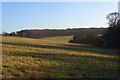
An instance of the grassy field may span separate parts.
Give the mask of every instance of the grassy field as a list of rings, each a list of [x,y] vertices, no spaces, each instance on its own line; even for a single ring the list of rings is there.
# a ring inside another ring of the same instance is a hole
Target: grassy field
[[[92,45],[78,44],[68,43],[68,42],[72,37],[73,36],[58,37],[54,37],[38,39],[26,38],[16,37],[12,37],[2,36],[3,39],[2,44],[3,42],[2,49],[2,64],[3,68],[2,69],[3,73],[2,77],[5,78],[88,78],[86,77],[95,78],[118,78],[118,67],[119,67],[118,63],[118,59],[120,58],[118,55],[119,51],[114,49],[102,48],[91,46]]]

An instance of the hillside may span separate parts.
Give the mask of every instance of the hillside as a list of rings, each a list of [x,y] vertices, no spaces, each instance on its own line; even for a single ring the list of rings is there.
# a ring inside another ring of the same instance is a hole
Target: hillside
[[[93,31],[99,34],[103,34],[104,33],[106,29],[104,28],[74,28],[76,29],[72,28],[74,29],[48,29],[38,30],[40,29],[36,30],[38,29],[34,30],[25,30],[17,31],[16,34],[14,32],[9,34],[11,36],[18,36],[22,37],[35,38],[40,38],[49,37],[64,36],[78,35],[84,32]]]
[[[3,74],[2,78],[21,78],[25,77],[28,78],[88,78],[86,77],[95,78],[118,78],[118,67],[120,67],[118,64],[118,56],[119,50],[111,49],[107,48],[103,48],[95,47],[91,45],[84,44],[80,44],[68,43],[68,41],[73,37],[71,36],[50,37],[38,39],[27,38],[15,37],[3,36],[3,40],[2,43],[3,43],[2,47],[3,52],[2,53],[2,58]]]

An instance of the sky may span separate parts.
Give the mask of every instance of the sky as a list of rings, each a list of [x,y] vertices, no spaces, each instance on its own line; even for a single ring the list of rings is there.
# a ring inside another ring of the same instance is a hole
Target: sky
[[[113,12],[117,12],[118,10],[118,3],[116,2],[3,2],[2,5],[2,31],[11,33],[10,32],[22,30],[27,29],[59,29],[74,28],[78,28],[95,27],[106,27],[108,26],[106,17],[109,13]]]

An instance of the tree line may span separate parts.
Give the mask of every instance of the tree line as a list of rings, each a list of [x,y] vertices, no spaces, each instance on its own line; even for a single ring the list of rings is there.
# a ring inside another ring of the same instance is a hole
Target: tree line
[[[72,40],[68,41],[71,43],[83,43],[90,44],[98,46],[101,46],[115,48],[120,48],[120,13],[116,12],[112,12],[114,13],[109,13],[111,14],[107,15],[106,19],[107,17],[109,26],[102,35],[99,34],[94,31],[83,32],[83,33],[79,35],[75,35]]]
[[[5,33],[2,35],[7,36],[16,36],[21,37],[36,38],[50,37],[59,36],[65,36],[78,35],[84,33],[84,32],[93,31],[97,32],[99,34],[103,34],[106,29],[104,28],[72,28],[74,29],[69,28],[67,29],[50,29],[36,30],[23,30],[15,32],[9,33]]]

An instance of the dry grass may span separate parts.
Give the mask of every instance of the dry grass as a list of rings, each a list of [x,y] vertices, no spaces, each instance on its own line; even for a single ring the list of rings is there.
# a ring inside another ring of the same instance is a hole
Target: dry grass
[[[119,50],[104,48],[95,47],[91,45],[80,44],[76,44],[68,43],[68,41],[73,37],[71,36],[58,37],[54,37],[39,39],[22,38],[18,37],[10,37],[4,36],[3,39],[3,46],[2,44],[3,50],[2,56],[3,76],[1,77],[6,78],[18,78],[22,77],[31,78],[83,78],[87,77],[94,78],[117,78],[118,76],[118,66],[119,68],[118,62],[119,56],[118,58]]]

